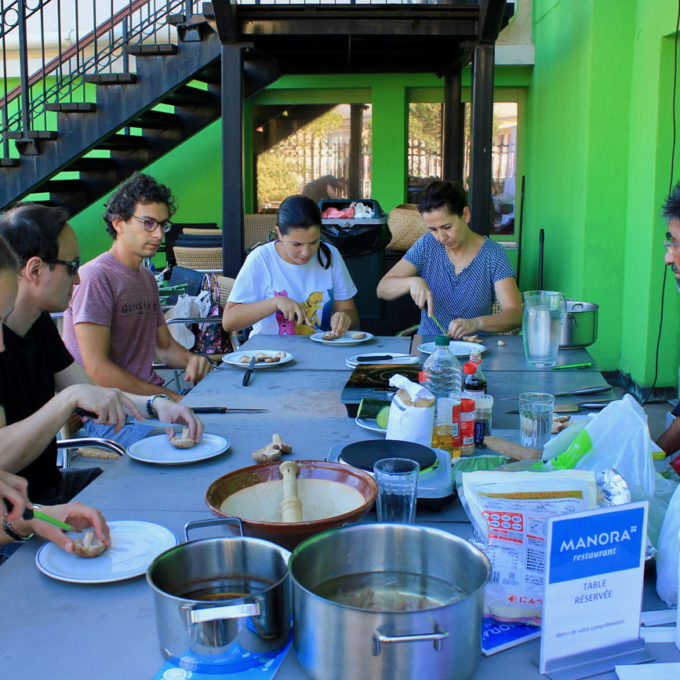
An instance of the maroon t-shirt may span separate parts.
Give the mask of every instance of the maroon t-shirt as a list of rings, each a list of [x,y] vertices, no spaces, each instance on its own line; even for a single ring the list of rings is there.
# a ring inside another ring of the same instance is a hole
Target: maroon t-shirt
[[[111,330],[110,359],[117,365],[143,380],[160,386],[164,382],[152,369],[157,337],[157,327],[166,323],[163,315],[156,282],[150,271],[143,266],[138,270],[130,269],[117,260],[109,251],[86,263],[79,271],[80,284],[74,287],[72,298],[63,320],[63,338],[66,346],[77,361],[82,365],[82,359],[73,324],[86,323],[108,326]]]

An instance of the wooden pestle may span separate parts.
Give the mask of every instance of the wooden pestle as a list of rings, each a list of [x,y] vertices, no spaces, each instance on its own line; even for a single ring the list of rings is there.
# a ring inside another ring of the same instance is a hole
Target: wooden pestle
[[[283,522],[298,522],[302,521],[302,505],[298,496],[297,485],[297,481],[298,465],[293,461],[285,461],[279,467],[279,471],[282,477],[283,483],[283,496],[281,504],[281,513]]]

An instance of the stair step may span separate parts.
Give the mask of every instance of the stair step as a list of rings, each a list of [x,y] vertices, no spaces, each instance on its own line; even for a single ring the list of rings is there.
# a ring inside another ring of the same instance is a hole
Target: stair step
[[[83,80],[87,83],[101,85],[109,85],[132,84],[137,82],[137,78],[136,74],[130,73],[103,73],[105,74],[86,75]]]
[[[20,165],[20,159],[14,158],[0,158],[0,167],[15,167]]]
[[[97,108],[96,103],[84,102],[69,102],[65,103],[49,103],[45,105],[45,110],[60,113],[87,113],[96,112]]]
[[[51,194],[56,193],[62,194],[67,193],[79,193],[87,190],[86,184],[82,180],[76,179],[51,179],[38,187],[39,192],[46,192]]]
[[[161,129],[166,129],[176,127],[180,124],[177,118],[173,113],[158,111],[147,111],[129,123],[130,127],[140,128]]]
[[[115,169],[117,163],[111,158],[82,157],[82,158],[77,159],[67,166],[67,170],[71,171],[86,172],[107,172]]]
[[[175,14],[171,15],[168,15],[167,20],[167,24],[175,26],[182,24],[186,22],[186,16],[183,14]]]
[[[33,140],[37,139],[42,140],[52,140],[56,139],[58,135],[57,131],[47,130],[49,131],[39,130],[30,130],[25,132],[17,131],[8,131],[6,134],[7,138],[17,140],[28,139]]]
[[[217,85],[221,85],[221,70],[220,66],[210,66],[194,76],[194,79],[203,82],[210,84]]]
[[[121,150],[141,148],[147,146],[147,142],[143,137],[123,134],[114,134],[103,140],[101,140],[96,144],[95,148],[102,150]]]
[[[155,43],[153,44],[145,44],[129,45],[125,47],[125,53],[136,56],[176,55],[178,51],[177,45],[170,43],[160,44],[162,43]]]
[[[215,96],[203,90],[189,86],[182,86],[166,97],[162,103],[175,106],[191,106],[214,105],[216,101]],[[216,103],[219,105],[219,98]]]

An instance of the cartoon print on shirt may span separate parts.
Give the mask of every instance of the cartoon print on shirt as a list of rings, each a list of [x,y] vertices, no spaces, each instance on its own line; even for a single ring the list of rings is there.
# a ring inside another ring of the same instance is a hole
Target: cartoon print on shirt
[[[319,291],[313,291],[302,304],[302,306],[308,319],[312,322],[312,326],[305,324],[297,324],[293,321],[286,320],[280,311],[276,311],[276,318],[279,331],[279,335],[310,335],[321,329],[328,329],[330,326],[330,317],[328,314],[328,301],[324,306],[323,299],[323,293]],[[274,292],[274,296],[288,296],[286,289],[279,292]],[[330,301],[331,307],[333,303],[331,295]]]
[[[280,310],[277,310],[275,315],[278,326],[278,335],[296,335],[295,326],[295,322],[286,320],[283,314]],[[274,296],[279,296],[288,297],[286,289],[280,292],[274,291]]]

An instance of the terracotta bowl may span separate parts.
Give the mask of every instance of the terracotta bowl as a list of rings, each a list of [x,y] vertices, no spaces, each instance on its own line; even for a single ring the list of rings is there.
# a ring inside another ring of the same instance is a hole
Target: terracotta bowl
[[[244,535],[266,539],[291,550],[304,539],[316,533],[356,521],[368,512],[374,503],[377,493],[377,485],[371,475],[357,468],[341,463],[310,460],[296,460],[299,470],[297,479],[315,479],[341,483],[353,488],[361,494],[363,501],[359,506],[349,511],[329,517],[298,522],[283,522],[261,521],[240,518],[242,522]],[[265,482],[282,480],[279,470],[281,461],[242,468],[221,477],[212,483],[206,493],[206,502],[212,512],[220,517],[233,516],[225,514],[220,508],[227,498],[238,491]]]

